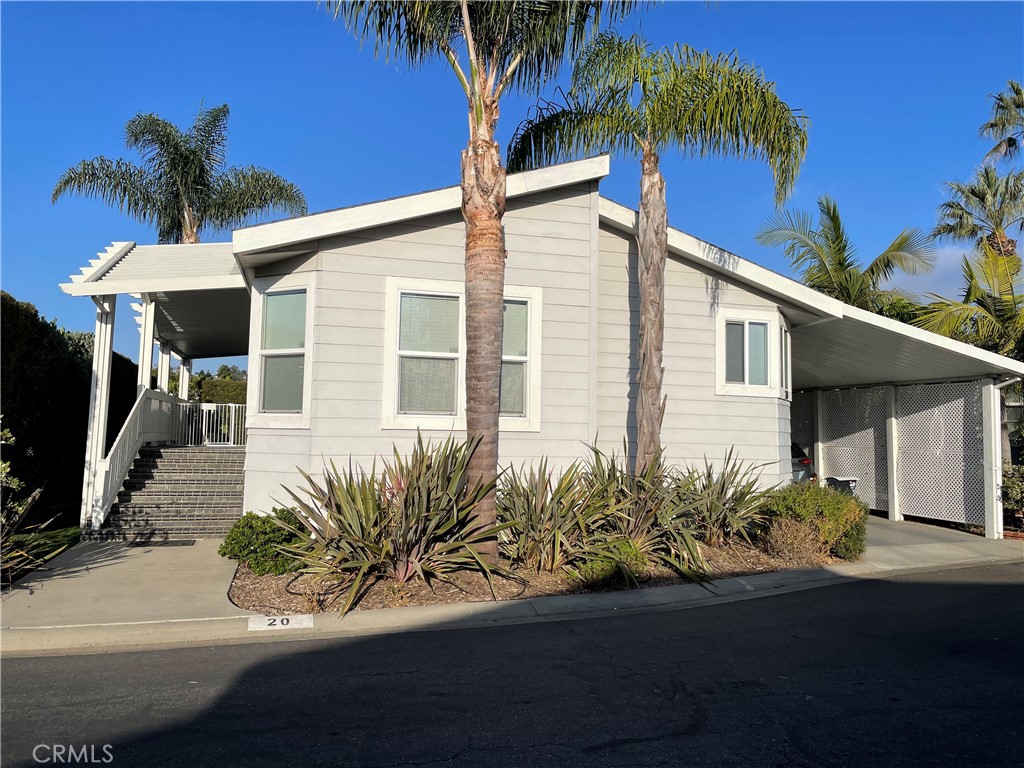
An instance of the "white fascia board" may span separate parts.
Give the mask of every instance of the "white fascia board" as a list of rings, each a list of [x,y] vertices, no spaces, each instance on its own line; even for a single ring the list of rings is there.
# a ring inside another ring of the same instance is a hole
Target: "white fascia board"
[[[844,317],[845,305],[841,302],[767,269],[681,231],[670,227],[668,231],[668,245],[671,252],[701,266],[723,275],[731,277],[741,283],[760,290],[822,317],[839,318]],[[636,231],[637,211],[602,197],[599,210],[601,220],[619,229],[635,235]]]
[[[232,239],[234,251],[238,257],[358,230],[385,225],[459,209],[463,200],[459,185],[441,189],[363,205],[235,230]],[[509,198],[584,182],[606,176],[610,169],[609,156],[601,156],[512,175],[507,178],[506,198]],[[239,258],[239,266],[247,266],[245,258]]]
[[[241,274],[201,277],[179,277],[167,278],[151,277],[129,280],[108,280],[96,282],[60,284],[60,288],[67,294],[73,296],[86,296],[112,294],[148,293],[243,288],[247,288],[245,280]]]
[[[1008,374],[1024,376],[1024,363],[932,332],[855,307],[844,305],[844,317],[902,335],[915,341],[931,345],[943,350],[971,358]]]

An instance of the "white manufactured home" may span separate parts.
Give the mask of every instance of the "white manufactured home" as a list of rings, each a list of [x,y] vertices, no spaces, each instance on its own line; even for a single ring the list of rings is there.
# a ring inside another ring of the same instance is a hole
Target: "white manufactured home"
[[[301,483],[297,468],[319,475],[326,461],[370,465],[374,457],[410,449],[418,431],[432,439],[464,432],[464,229],[457,186],[238,230],[230,242],[192,245],[115,244],[62,287],[68,294],[93,297],[98,307],[93,398],[83,502],[83,528],[102,528],[145,444],[229,446],[244,456],[243,499],[232,512],[268,510]],[[667,459],[676,464],[720,460],[731,447],[740,458],[761,464],[766,483],[791,478],[791,443],[811,451],[821,475],[857,477],[864,501],[895,519],[910,515],[985,525],[989,537],[1001,537],[998,387],[1024,374],[1024,364],[858,310],[680,231],[670,231],[665,293],[664,391],[668,402],[661,435]],[[547,457],[555,469],[583,456],[588,442],[612,452],[633,446],[638,299],[636,277],[635,211],[601,197],[598,186],[610,167],[603,156],[508,177],[507,258],[499,462],[506,467]],[[142,329],[139,401],[112,447],[104,446],[113,320],[118,295],[134,295]],[[184,394],[192,359],[248,354],[247,406],[207,413],[166,391],[172,355],[181,359],[180,394]],[[148,389],[155,344],[158,358],[157,389]]]

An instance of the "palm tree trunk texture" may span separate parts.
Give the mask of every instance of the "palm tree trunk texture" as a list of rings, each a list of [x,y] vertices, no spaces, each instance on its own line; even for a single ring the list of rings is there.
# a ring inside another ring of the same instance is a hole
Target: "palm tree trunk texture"
[[[649,147],[645,147],[641,160],[641,192],[638,231],[638,276],[640,300],[640,315],[636,407],[637,441],[635,473],[642,474],[661,452],[660,433],[666,402],[662,394],[664,371],[663,364],[664,324],[664,277],[667,254],[667,214],[664,179],[659,170],[659,157]]]
[[[497,473],[500,380],[503,320],[503,299],[506,252],[502,219],[506,206],[506,172],[502,166],[498,146],[493,137],[493,127],[498,114],[495,106],[493,116],[487,115],[462,156],[462,210],[467,229],[465,267],[466,311],[466,404],[467,438],[480,440],[469,464],[469,483],[493,481]],[[494,489],[475,509],[477,524],[494,526],[496,519],[496,498]],[[497,559],[497,539],[482,544],[478,551],[493,562]]]
[[[200,242],[199,234],[194,215],[188,205],[185,205],[182,216],[182,232],[181,243],[186,244],[195,244]]]

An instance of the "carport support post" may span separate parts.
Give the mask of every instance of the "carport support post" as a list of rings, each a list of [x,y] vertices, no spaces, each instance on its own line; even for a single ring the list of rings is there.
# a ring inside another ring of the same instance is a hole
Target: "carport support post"
[[[140,350],[138,368],[138,386],[144,389],[150,389],[153,360],[153,349],[155,325],[155,305],[148,294],[142,294],[141,299],[142,305]]]
[[[1002,501],[1001,494],[1002,468],[1001,464],[1000,393],[993,379],[986,379],[982,385],[983,457],[985,526],[985,538],[996,539],[1003,539]]]
[[[92,364],[89,413],[87,429],[85,466],[80,517],[80,525],[83,529],[90,526],[99,466],[105,455],[112,359],[113,334],[117,294],[93,297],[97,307]]]
[[[164,393],[169,394],[169,382],[171,362],[171,351],[169,345],[164,342],[160,342],[157,371],[157,389]]]
[[[825,486],[824,464],[823,460],[824,452],[824,446],[822,437],[823,433],[822,404],[822,393],[820,389],[813,391],[814,440],[813,453],[814,466],[819,478],[819,484]]]
[[[178,397],[183,400],[188,400],[192,361],[191,358],[182,357],[179,368]]]
[[[898,461],[898,428],[896,412],[896,386],[891,384],[886,386],[887,404],[887,437],[886,441],[887,451],[888,499],[888,519],[895,521],[903,521],[903,516],[901,511],[897,479]]]

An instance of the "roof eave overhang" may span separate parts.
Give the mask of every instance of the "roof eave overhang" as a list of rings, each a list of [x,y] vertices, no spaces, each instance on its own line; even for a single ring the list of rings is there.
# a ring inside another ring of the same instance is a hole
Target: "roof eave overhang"
[[[824,319],[841,318],[844,313],[844,304],[785,277],[681,231],[670,227],[668,233],[668,245],[670,252],[699,266],[775,297]],[[637,231],[636,211],[602,197],[600,201],[599,212],[601,221],[618,229],[635,235]]]
[[[183,277],[173,278],[148,278],[136,280],[101,280],[94,282],[72,283],[63,283],[59,286],[63,292],[72,296],[95,296],[115,294],[137,294],[146,293],[208,290],[238,288],[244,289],[248,287],[241,273],[231,275],[211,276],[200,278]]]
[[[232,239],[234,252],[241,267],[246,268],[266,260],[250,258],[256,254],[281,250],[283,259],[287,253],[294,254],[299,244],[360,230],[414,219],[460,209],[462,201],[461,187],[455,186],[363,205],[235,230]],[[507,176],[507,199],[602,178],[610,172],[610,162],[606,155]]]

